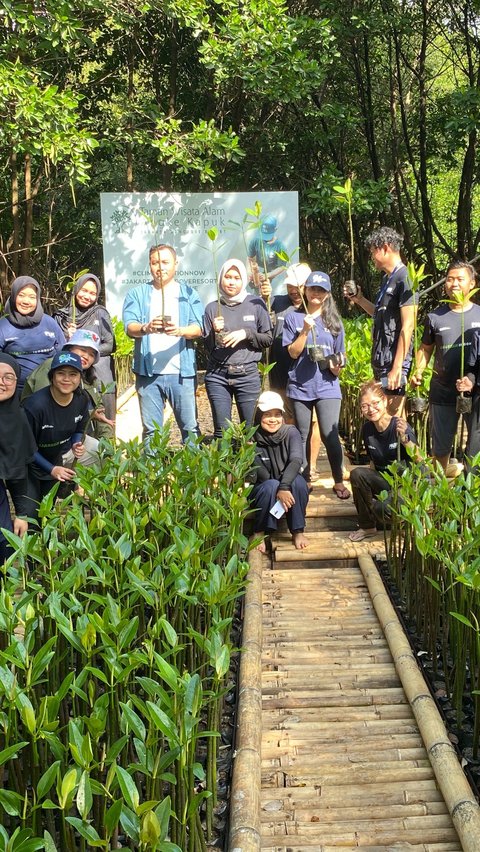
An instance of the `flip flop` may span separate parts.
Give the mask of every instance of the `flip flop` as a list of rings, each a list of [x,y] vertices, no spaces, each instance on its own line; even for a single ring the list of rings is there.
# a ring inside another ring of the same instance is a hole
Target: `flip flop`
[[[367,538],[373,537],[377,534],[377,530],[372,532],[368,532],[362,529],[358,529],[349,534],[349,539],[353,542],[359,542]]]
[[[344,486],[336,488],[335,485],[332,490],[336,495],[338,499],[342,500],[346,500],[350,498],[351,494],[349,490]]]

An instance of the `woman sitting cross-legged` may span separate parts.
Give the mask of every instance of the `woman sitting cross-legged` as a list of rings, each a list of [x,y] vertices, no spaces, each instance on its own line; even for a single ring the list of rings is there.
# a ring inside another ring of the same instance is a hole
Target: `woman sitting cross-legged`
[[[268,391],[261,394],[258,401],[255,422],[258,426],[255,436],[257,451],[251,479],[255,483],[250,497],[255,511],[253,517],[255,536],[276,531],[279,517],[286,513],[286,518],[295,548],[300,549],[307,547],[307,540],[304,534],[306,509],[308,501],[308,487],[304,477],[300,474],[303,458],[302,438],[294,425],[286,425],[284,421],[284,401],[278,393]],[[256,549],[266,553],[266,544],[263,540]],[[280,511],[273,513],[274,506]]]
[[[363,427],[363,439],[366,451],[370,459],[370,467],[356,467],[352,469],[350,476],[353,498],[358,513],[359,529],[349,534],[350,540],[358,542],[377,533],[377,518],[381,517],[383,504],[375,500],[382,491],[389,491],[389,486],[382,474],[396,459],[409,464],[411,459],[406,448],[416,446],[416,437],[410,425],[402,418],[390,415],[387,409],[387,398],[380,384],[372,380],[362,385],[360,392],[360,408],[366,421]]]

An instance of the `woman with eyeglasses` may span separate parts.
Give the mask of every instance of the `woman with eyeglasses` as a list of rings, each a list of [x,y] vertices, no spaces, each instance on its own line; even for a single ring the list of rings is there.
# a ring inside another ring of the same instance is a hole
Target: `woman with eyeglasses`
[[[360,407],[365,420],[363,428],[363,441],[370,460],[370,467],[356,467],[352,469],[350,476],[353,498],[358,514],[359,528],[348,535],[351,541],[358,542],[377,533],[377,518],[382,516],[380,511],[375,512],[375,500],[382,491],[389,490],[389,486],[382,474],[394,462],[398,460],[408,463],[412,460],[406,448],[415,447],[417,442],[414,432],[405,419],[388,414],[388,399],[381,385],[374,380],[364,383],[360,390]]]
[[[27,484],[27,465],[32,460],[37,448],[25,413],[21,407],[17,388],[20,375],[19,363],[12,357],[0,352],[0,565],[12,552],[2,530],[8,530],[22,537],[29,527],[25,517],[28,513]],[[10,495],[16,514],[12,520],[9,504],[8,495]]]

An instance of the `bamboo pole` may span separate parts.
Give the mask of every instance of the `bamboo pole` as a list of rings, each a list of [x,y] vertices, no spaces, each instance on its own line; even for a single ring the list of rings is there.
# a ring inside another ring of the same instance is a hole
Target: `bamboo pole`
[[[414,713],[438,783],[461,842],[464,852],[477,852],[480,848],[480,808],[467,781],[461,768],[445,727],[434,701],[426,685],[402,626],[385,590],[383,582],[370,556],[359,556],[359,564],[366,582],[369,588],[373,603],[391,650],[399,676]]]
[[[257,550],[250,552],[248,582],[245,598],[241,659],[238,690],[237,735],[230,804],[229,852],[260,852],[261,844],[261,733],[262,692],[261,673],[262,634],[262,569],[268,558]]]

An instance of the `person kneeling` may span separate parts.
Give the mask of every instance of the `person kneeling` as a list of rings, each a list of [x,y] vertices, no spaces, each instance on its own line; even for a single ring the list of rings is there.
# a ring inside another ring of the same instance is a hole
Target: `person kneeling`
[[[358,514],[359,528],[349,535],[350,540],[358,542],[377,533],[377,520],[381,515],[379,503],[376,499],[381,492],[389,490],[389,486],[382,474],[396,459],[409,464],[410,458],[406,448],[416,446],[416,437],[410,425],[402,418],[388,413],[388,399],[380,384],[373,380],[362,385],[360,392],[360,409],[366,421],[363,427],[363,439],[366,451],[371,463],[370,467],[356,467],[351,471],[350,478],[354,501]]]
[[[266,535],[277,530],[278,518],[286,514],[287,525],[292,535],[292,541],[297,549],[307,548],[307,540],[304,534],[306,509],[308,501],[308,487],[304,477],[300,473],[303,460],[302,438],[296,427],[284,423],[284,401],[278,393],[267,391],[260,395],[255,416],[255,422],[258,426],[255,436],[257,450],[252,478],[254,485],[251,496],[254,509],[253,517],[255,536],[261,534]],[[266,544],[263,540],[256,549],[266,553]]]
[[[83,371],[81,357],[71,352],[63,351],[54,356],[48,376],[50,385],[34,393],[24,401],[24,406],[38,449],[28,469],[28,491],[29,507],[28,516],[36,520],[40,502],[56,482],[69,483],[74,479],[75,471],[70,466],[78,459],[83,465],[94,464],[98,459],[98,440],[84,435],[89,419],[89,397],[80,386]]]

